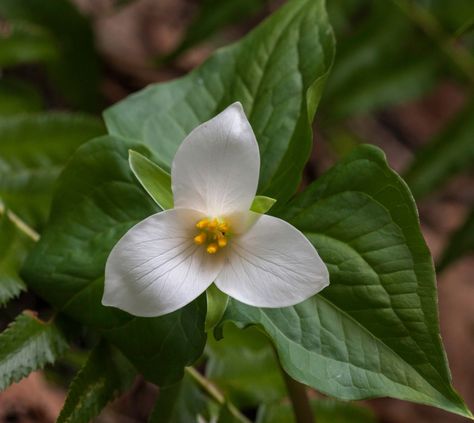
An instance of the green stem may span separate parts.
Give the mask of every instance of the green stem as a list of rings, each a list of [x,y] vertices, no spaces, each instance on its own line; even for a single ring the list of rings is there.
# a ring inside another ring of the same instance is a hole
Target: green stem
[[[293,408],[295,419],[297,423],[312,423],[316,422],[309,400],[307,393],[306,386],[295,380],[289,376],[283,368],[281,370],[287,389],[288,394]]]
[[[22,232],[31,239],[36,242],[39,240],[40,236],[37,232],[26,223],[17,215],[13,211],[4,208],[6,207],[0,202],[0,215],[5,214],[6,209],[6,214],[10,221]]]
[[[242,414],[237,408],[236,406],[229,402],[221,392],[217,388],[213,383],[206,378],[193,367],[186,367],[185,370],[202,389],[207,392],[208,395],[220,405],[227,408],[228,410],[237,421],[243,423],[251,423],[249,419]]]
[[[392,0],[416,25],[417,25],[431,38],[437,43],[439,47],[451,60],[471,83],[474,83],[474,58],[469,51],[448,34],[445,31],[434,16],[425,8],[407,0]]]

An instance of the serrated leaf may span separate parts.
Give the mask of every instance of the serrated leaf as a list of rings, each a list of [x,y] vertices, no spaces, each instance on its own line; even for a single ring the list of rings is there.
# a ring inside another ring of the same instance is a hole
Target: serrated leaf
[[[70,160],[59,181],[52,208],[50,220],[37,246],[29,256],[24,268],[23,274],[28,286],[58,309],[83,324],[92,326],[101,332],[108,341],[117,346],[147,379],[160,385],[172,384],[182,377],[184,366],[192,364],[201,355],[205,341],[204,323],[206,311],[204,295],[178,311],[159,318],[138,318],[112,307],[102,307],[104,268],[109,253],[118,240],[135,224],[160,210],[149,196],[141,187],[131,171],[128,163],[129,149],[140,150],[138,146],[113,137],[104,137],[92,141],[81,147]]]
[[[103,133],[103,127],[100,121],[90,116],[53,112],[55,113],[27,114],[0,118],[0,198],[13,210],[30,224],[36,227],[44,223],[49,210],[53,187],[57,177],[72,153],[76,150],[78,146],[87,140]]]
[[[95,45],[91,26],[87,19],[79,12],[70,0],[1,0],[0,5],[0,15],[9,21],[21,21],[39,27],[51,34],[59,50],[57,60],[48,63],[47,69],[54,85],[59,88],[62,95],[73,105],[83,110],[90,111],[97,111],[100,106],[98,87],[99,83],[99,63],[95,50]]]
[[[143,143],[151,149],[158,164],[168,171],[177,148],[186,135],[199,124],[211,118],[234,101],[241,101],[260,145],[261,165],[259,193],[273,197],[283,203],[296,189],[300,180],[303,167],[308,158],[312,142],[312,132],[311,125],[320,96],[323,84],[334,54],[334,41],[322,0],[291,0],[242,40],[217,52],[200,67],[187,76],[172,82],[152,85],[108,109],[104,115],[109,133]]]
[[[418,152],[413,162],[404,177],[413,193],[417,199],[427,195],[432,192],[441,188],[447,180],[456,174],[473,168],[474,158],[474,100],[471,100],[462,111],[442,132],[423,149]]]
[[[54,61],[53,60],[57,59],[58,50],[54,39],[48,31],[36,25],[23,22],[8,22],[4,24],[0,33],[0,68],[4,68],[27,63]]]
[[[444,251],[438,268],[440,271],[444,269],[449,265],[466,255],[474,252],[474,208],[469,214],[464,222],[451,236],[447,246]]]
[[[101,341],[92,351],[86,363],[80,370],[70,385],[68,394],[63,408],[57,420],[57,423],[88,423],[101,412],[105,405],[127,389],[133,380],[134,372],[132,367],[121,354],[112,347]]]
[[[155,163],[139,153],[132,150],[129,153],[129,161],[130,167],[135,176],[143,187],[153,199],[161,209],[165,210],[173,208],[173,195],[171,189],[171,175],[165,171]]]
[[[373,413],[367,408],[359,406],[353,403],[349,403],[330,399],[311,399],[310,403],[318,423],[376,423],[377,421]],[[257,418],[257,423],[296,423],[290,403],[285,404],[274,404],[262,407],[259,411]]]
[[[22,291],[26,290],[26,286],[18,273],[29,248],[33,245],[32,240],[27,237],[19,231],[17,227],[8,218],[6,210],[0,210],[0,306],[2,306],[12,299],[18,296]]]
[[[401,178],[389,168],[381,151],[374,147],[364,145],[318,180],[292,202],[286,211],[279,210],[281,216],[303,232],[315,246],[329,268],[331,284],[318,295],[294,307],[278,309],[257,309],[231,300],[224,317],[240,325],[259,324],[265,329],[274,342],[284,369],[295,379],[339,399],[357,399],[380,396],[387,396],[435,406],[471,418],[471,414],[451,385],[451,379],[439,333],[435,277],[431,256],[420,231],[417,212],[412,196]]]
[[[0,391],[5,390],[12,382],[17,382],[32,372],[41,368],[48,363],[52,363],[60,356],[64,353],[68,346],[66,340],[61,332],[56,326],[54,322],[43,322],[39,320],[30,312],[24,312],[3,332],[0,335],[0,345],[2,346],[0,350]]]

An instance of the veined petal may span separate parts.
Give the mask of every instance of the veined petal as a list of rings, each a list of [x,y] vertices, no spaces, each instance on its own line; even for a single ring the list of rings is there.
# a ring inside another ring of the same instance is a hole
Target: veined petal
[[[218,288],[230,296],[244,303],[259,307],[283,307],[296,304],[312,296],[326,287],[329,283],[329,276],[327,268],[312,245],[301,232],[287,222],[271,216],[262,215],[250,229],[241,236],[235,237],[229,247],[223,269],[215,281]]]
[[[174,196],[174,205],[178,208],[191,208],[201,211],[209,216],[225,216],[232,213],[249,210],[257,190],[260,165],[259,151],[255,136],[241,105],[237,101],[215,117],[194,129],[183,141],[177,152],[172,165],[172,188]]]
[[[222,267],[223,257],[208,255],[204,249],[193,242],[195,231],[195,223],[204,216],[195,210],[179,209],[172,209],[151,216],[131,228],[117,243],[108,257],[105,273],[105,288],[102,304],[117,307],[134,315],[147,317],[163,315],[179,309],[199,296],[212,283]]]

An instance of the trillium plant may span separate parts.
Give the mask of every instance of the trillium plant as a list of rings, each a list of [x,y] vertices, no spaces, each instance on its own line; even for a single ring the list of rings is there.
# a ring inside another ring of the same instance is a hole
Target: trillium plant
[[[315,177],[302,177],[314,144],[325,142],[312,133],[318,105],[326,118],[333,112],[331,100],[320,101],[334,61],[335,41],[323,0],[289,0],[235,44],[219,49],[189,74],[172,81],[152,84],[104,110],[103,119],[25,116],[0,122],[0,305],[5,305],[26,290],[35,311],[27,310],[16,317],[17,304],[7,314],[13,322],[0,335],[0,390],[50,363],[77,370],[58,423],[88,423],[110,402],[130,389],[139,376],[156,400],[147,417],[150,423],[235,422],[308,423],[316,421],[375,422],[373,414],[353,401],[376,397],[390,397],[435,407],[472,419],[472,415],[452,385],[448,363],[440,335],[435,268],[421,231],[415,201],[405,181],[391,169],[382,150],[372,145],[355,144],[325,172]],[[20,153],[26,133],[32,134],[24,145],[44,146],[44,152]],[[14,0],[13,11],[21,13],[23,0]],[[21,25],[11,33],[22,34],[31,28]],[[49,41],[49,32],[36,31],[44,38]]]
[[[257,213],[250,210],[257,190],[260,165],[259,149],[254,134],[241,105],[238,101],[213,118],[194,129],[181,144],[173,161],[171,174],[174,208],[150,216],[131,228],[112,250],[106,265],[103,304],[117,307],[137,316],[158,316],[175,311],[195,299],[213,283],[224,293],[246,304],[259,307],[282,307],[294,305],[313,296],[329,284],[328,270],[314,247],[300,231],[282,219]]]

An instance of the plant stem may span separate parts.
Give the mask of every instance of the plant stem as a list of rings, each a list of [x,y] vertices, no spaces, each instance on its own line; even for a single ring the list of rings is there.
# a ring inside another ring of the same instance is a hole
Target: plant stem
[[[40,236],[37,232],[26,223],[17,215],[13,211],[4,208],[6,207],[0,202],[0,215],[5,214],[6,209],[6,214],[10,221],[22,232],[31,239],[36,242],[39,240]]]
[[[206,378],[193,367],[186,367],[185,370],[203,390],[205,390],[210,397],[222,406],[227,408],[230,413],[241,423],[251,423],[250,420],[241,413],[236,406],[229,402],[221,392],[217,388],[213,383]]]
[[[289,376],[282,367],[281,370],[287,389],[290,400],[292,404],[296,422],[299,423],[312,423],[316,422],[309,400],[307,393],[306,386],[295,380]]]

